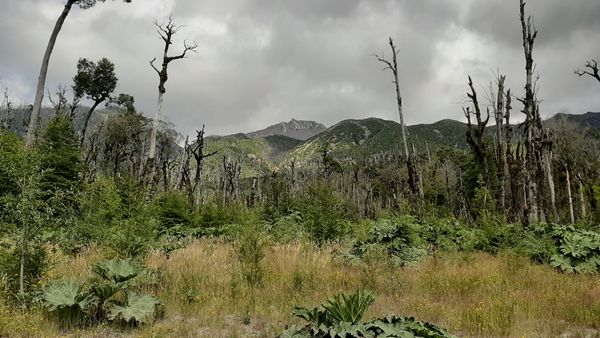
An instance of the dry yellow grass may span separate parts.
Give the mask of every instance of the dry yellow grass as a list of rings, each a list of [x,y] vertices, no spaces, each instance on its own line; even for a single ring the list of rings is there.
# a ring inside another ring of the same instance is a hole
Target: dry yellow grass
[[[349,266],[333,258],[331,247],[320,249],[300,244],[274,246],[269,249],[263,262],[265,272],[263,286],[255,289],[245,286],[233,245],[211,240],[199,240],[167,256],[157,252],[150,253],[145,260],[146,265],[160,272],[158,282],[146,288],[164,302],[165,316],[153,325],[133,330],[121,330],[105,326],[70,332],[61,332],[39,312],[12,313],[0,303],[0,336],[87,336],[106,337],[113,336],[152,337],[243,337],[247,336],[272,337],[283,329],[287,323],[297,322],[289,313],[294,305],[314,306],[336,293],[368,288],[374,291],[377,297],[366,317],[388,314],[408,315],[439,324],[458,336],[473,337],[555,337],[568,331],[574,337],[588,329],[600,329],[600,280],[597,276],[571,275],[559,273],[548,267],[532,264],[527,259],[508,254],[493,256],[481,253],[447,254],[431,257],[417,268],[394,268],[377,259],[364,266]],[[59,259],[50,274],[83,279],[90,265],[102,257],[101,251],[94,247],[73,260]]]

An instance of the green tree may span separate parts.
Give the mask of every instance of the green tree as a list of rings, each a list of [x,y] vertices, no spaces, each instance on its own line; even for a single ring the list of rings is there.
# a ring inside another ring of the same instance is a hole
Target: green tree
[[[66,116],[62,115],[58,115],[51,120],[43,133],[39,149],[41,157],[41,167],[45,171],[42,177],[41,184],[42,189],[47,192],[78,190],[81,186],[81,174],[83,166],[80,149],[76,135],[72,125],[72,121]]]
[[[19,294],[23,295],[25,291],[25,275],[27,258],[31,253],[34,242],[39,239],[40,230],[49,218],[50,211],[43,199],[40,184],[43,173],[41,169],[41,163],[40,158],[34,150],[24,148],[22,142],[13,133],[0,135],[0,170],[3,176],[3,180],[11,187],[11,191],[0,197],[0,205],[2,205],[2,222],[8,231],[7,238],[12,239],[19,261]]]
[[[31,147],[35,141],[37,125],[42,102],[44,94],[45,84],[50,58],[58,36],[67,17],[74,5],[78,5],[83,9],[87,9],[93,7],[98,2],[105,2],[105,0],[67,0],[65,6],[54,27],[44,54],[38,80],[35,97],[26,140],[26,146]],[[122,0],[128,3],[132,0]]]
[[[73,90],[76,100],[85,97],[93,101],[93,105],[88,111],[85,117],[81,135],[81,145],[85,140],[85,136],[91,115],[100,104],[110,99],[111,95],[116,87],[118,80],[115,74],[115,69],[114,65],[110,60],[103,58],[96,63],[85,58],[81,58],[78,62],[77,67],[77,73],[73,79],[74,83]]]

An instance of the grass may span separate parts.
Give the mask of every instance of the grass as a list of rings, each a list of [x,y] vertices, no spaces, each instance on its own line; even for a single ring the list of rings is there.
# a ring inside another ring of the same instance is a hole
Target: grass
[[[335,246],[320,249],[300,244],[270,246],[263,261],[263,287],[250,287],[246,285],[234,245],[214,240],[198,240],[166,257],[161,252],[152,252],[144,258],[146,265],[159,272],[156,281],[148,286],[146,291],[156,294],[164,303],[165,316],[154,324],[135,329],[122,329],[104,326],[62,332],[38,310],[15,312],[0,302],[0,336],[61,337],[99,336],[106,337],[200,337],[272,337],[282,331],[287,323],[300,323],[289,314],[294,305],[315,306],[336,293],[368,288],[374,291],[377,299],[365,318],[389,314],[408,315],[438,324],[458,336],[471,337],[555,337],[569,331],[575,337],[590,329],[600,329],[600,279],[593,275],[571,275],[559,273],[549,267],[533,264],[526,259],[509,253],[504,253],[494,256],[481,253],[445,253],[430,257],[417,268],[394,268],[381,259],[371,259],[368,265],[350,266],[334,258]],[[104,256],[101,248],[91,248],[72,260],[58,254],[53,257],[56,264],[47,274],[84,280],[87,276],[87,267]]]

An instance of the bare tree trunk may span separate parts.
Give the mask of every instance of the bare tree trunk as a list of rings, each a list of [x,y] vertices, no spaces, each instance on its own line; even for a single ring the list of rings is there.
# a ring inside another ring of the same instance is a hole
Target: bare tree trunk
[[[415,160],[409,152],[407,137],[407,129],[405,123],[403,114],[402,99],[399,84],[399,75],[397,61],[397,55],[398,51],[391,36],[388,41],[392,51],[392,61],[387,60],[382,57],[375,55],[376,58],[381,62],[387,65],[386,69],[390,69],[393,74],[396,93],[399,116],[399,120],[401,128],[402,148],[409,176],[409,183],[412,193],[420,197],[423,195],[419,188],[420,184],[419,185],[418,171],[416,167]]]
[[[24,275],[25,255],[25,248],[22,248],[20,258],[20,262],[19,281],[19,291],[20,295],[24,295],[25,291],[24,286]]]
[[[520,17],[522,32],[523,47],[525,56],[526,66],[525,64],[526,73],[525,98],[521,100],[524,105],[523,113],[526,115],[525,125],[526,141],[526,167],[525,165],[527,183],[528,220],[531,224],[539,222],[539,210],[537,178],[538,170],[539,166],[536,157],[537,147],[534,138],[534,128],[537,128],[537,111],[533,81],[533,48],[537,32],[533,26],[532,16],[525,20],[525,4],[524,0],[520,0]]]
[[[566,178],[567,190],[569,209],[570,220],[571,224],[575,224],[575,218],[574,214],[573,201],[571,187],[570,172],[567,164],[565,163],[564,165]]]
[[[505,184],[507,175],[506,170],[507,157],[504,145],[503,133],[505,113],[505,101],[504,84],[506,77],[504,76],[498,76],[498,88],[495,112],[496,128],[496,158],[497,174],[499,182],[497,199],[499,200],[500,208],[503,212],[506,210],[506,197]]]
[[[552,170],[552,166],[551,153],[548,151],[543,151],[542,156],[543,163],[545,170],[544,168],[545,175],[547,179],[548,187],[550,195],[552,212],[554,217],[554,222],[560,223],[560,216],[559,216],[556,204],[556,196],[555,187]]]
[[[55,45],[59,33],[72,7],[74,0],[68,0],[61,14],[58,19],[52,32],[43,58],[38,80],[34,102],[26,138],[26,146],[31,147],[35,141],[37,128],[42,102],[44,95],[45,83],[46,79],[51,55]]]
[[[582,221],[585,221],[587,217],[587,211],[584,194],[584,189],[583,185],[582,180],[579,174],[578,175],[578,186],[579,190],[580,210],[580,217]]]
[[[95,110],[102,101],[95,101],[94,103],[87,113],[83,124],[81,137],[80,144],[83,145],[85,141],[85,137],[89,122],[91,116]]]
[[[164,94],[165,93],[159,92],[157,103],[157,108],[153,124],[151,135],[150,145],[148,159],[154,159],[155,157],[156,151],[157,135],[160,122],[160,115],[162,107]]]
[[[183,153],[181,158],[176,176],[175,190],[180,190],[182,186],[183,178],[184,167],[185,167],[188,161],[189,153],[189,147],[188,143],[189,139],[189,136],[186,136]]]

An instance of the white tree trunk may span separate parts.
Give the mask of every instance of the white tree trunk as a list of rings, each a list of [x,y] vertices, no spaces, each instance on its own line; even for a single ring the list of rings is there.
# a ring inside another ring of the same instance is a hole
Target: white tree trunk
[[[583,185],[581,181],[581,179],[578,180],[579,194],[580,204],[581,214],[580,216],[582,221],[585,221],[587,217],[587,213],[585,200],[584,196]]]
[[[155,117],[153,123],[153,127],[151,135],[149,154],[148,157],[152,160],[155,158],[156,152],[157,135],[160,122],[160,115],[162,107],[163,99],[164,94],[159,92],[158,100],[157,105],[157,109]]]
[[[26,146],[30,147],[34,144],[42,101],[44,96],[45,83],[47,75],[50,58],[56,42],[59,33],[70,11],[74,1],[72,0],[68,0],[64,8],[62,13],[59,17],[52,32],[43,58],[38,80],[34,102],[29,124],[26,139]]]
[[[565,169],[567,188],[568,201],[569,207],[569,211],[571,225],[572,224],[576,223],[575,222],[572,193],[571,188],[570,173],[567,165],[565,163]]]

